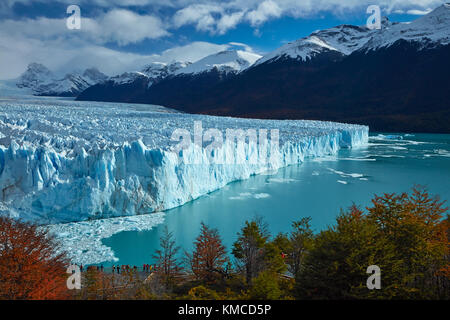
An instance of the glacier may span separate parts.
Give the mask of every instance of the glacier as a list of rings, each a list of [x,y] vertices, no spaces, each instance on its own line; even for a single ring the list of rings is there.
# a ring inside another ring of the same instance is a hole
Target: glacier
[[[220,188],[231,182],[248,178],[253,175],[277,170],[282,167],[300,163],[307,157],[318,157],[336,154],[340,148],[356,147],[367,143],[369,128],[365,126],[317,121],[295,120],[259,120],[187,114],[159,106],[129,104],[84,102],[56,99],[37,99],[0,99],[0,213],[43,225],[74,222],[123,216],[131,216],[163,211],[179,206]],[[279,156],[266,164],[255,164],[248,161],[254,145],[242,150],[229,145],[223,145],[224,153],[238,153],[234,156],[244,160],[238,164],[205,164],[204,159],[209,158],[206,149],[193,144],[187,151],[189,157],[197,159],[193,165],[180,162],[174,150],[175,144],[170,138],[175,129],[182,128],[192,131],[194,121],[201,121],[205,130],[209,128],[225,129],[279,129]]]

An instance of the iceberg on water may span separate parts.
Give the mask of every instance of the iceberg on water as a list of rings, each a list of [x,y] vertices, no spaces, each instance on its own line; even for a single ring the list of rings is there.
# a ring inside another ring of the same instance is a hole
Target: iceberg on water
[[[247,179],[252,175],[269,171],[273,172],[282,167],[303,162],[306,157],[317,157],[335,154],[339,149],[362,145],[368,143],[368,127],[364,126],[317,121],[293,121],[243,119],[186,114],[158,106],[109,103],[81,102],[45,99],[41,100],[0,100],[0,214],[7,214],[42,224],[49,224],[145,214],[173,208],[220,188],[233,181]],[[236,148],[229,144],[222,145],[218,153],[232,155],[241,162],[233,164],[204,162],[211,157],[211,151],[192,142],[182,153],[192,161],[188,163],[181,161],[175,149],[177,142],[173,140],[173,133],[178,129],[193,132],[195,122],[201,122],[204,132],[210,128],[225,133],[227,129],[279,130],[278,153],[272,153],[268,163],[254,163],[249,160],[258,148],[250,143],[244,148]]]

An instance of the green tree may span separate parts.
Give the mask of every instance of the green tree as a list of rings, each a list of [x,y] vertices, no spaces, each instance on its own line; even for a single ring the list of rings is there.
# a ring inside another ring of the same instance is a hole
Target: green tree
[[[181,275],[183,268],[181,262],[179,262],[177,257],[180,247],[175,245],[176,243],[172,232],[169,232],[167,226],[164,227],[162,236],[160,238],[160,248],[162,249],[157,250],[153,256],[153,259],[156,260],[155,267],[155,272],[159,277],[159,278],[165,286],[167,288],[171,287],[176,279]]]
[[[279,245],[280,238],[277,236],[274,240],[265,244],[264,249],[264,261],[263,270],[268,271],[275,273],[282,274],[286,272],[287,268],[285,261],[285,257],[286,255],[283,250]]]
[[[276,300],[281,298],[282,292],[279,286],[279,282],[277,274],[271,271],[263,271],[253,280],[252,285],[249,291],[249,299],[268,300]]]
[[[267,226],[261,218],[256,218],[251,221],[246,221],[244,226],[238,236],[238,240],[234,243],[232,252],[237,261],[238,267],[244,274],[248,285],[251,285],[252,279],[258,276],[261,272],[268,271],[274,273],[284,273],[286,269],[284,250],[290,245],[288,240],[284,234],[280,234],[271,241],[270,233],[267,231]]]
[[[285,251],[287,255],[286,260],[287,265],[288,263],[288,270],[292,275],[297,276],[299,273],[302,266],[307,253],[312,248],[313,244],[314,235],[310,225],[311,217],[306,217],[292,223],[292,230],[289,236],[289,246],[286,247]]]
[[[387,194],[375,197],[372,202],[373,206],[367,209],[367,214],[353,205],[348,212],[342,213],[337,219],[337,224],[320,233],[314,241],[314,246],[306,256],[304,265],[296,279],[296,291],[299,298],[324,298],[339,299],[368,298],[407,299],[442,298],[449,294],[444,289],[448,282],[444,272],[440,273],[448,264],[448,227],[442,220],[442,215],[446,210],[438,199],[432,199],[424,189],[414,188],[412,194]],[[381,270],[382,290],[368,290],[366,284],[368,276],[366,272],[369,265],[377,265]]]
[[[353,285],[362,285],[367,277],[364,268],[368,266],[367,262],[361,263],[353,263],[353,259],[359,259],[363,261],[369,261],[370,257],[366,257],[367,252],[373,253],[372,248],[365,248],[371,244],[371,238],[375,229],[366,223],[361,211],[354,205],[348,213],[342,213],[337,219],[337,225],[323,231],[315,238],[314,246],[306,256],[304,261],[304,265],[300,270],[296,277],[296,283],[297,293],[300,298],[308,298],[341,299],[352,298],[350,293]]]
[[[215,291],[213,290],[200,285],[189,290],[187,299],[198,300],[216,300],[220,299],[220,298],[219,294]]]
[[[244,226],[238,236],[238,240],[233,245],[232,253],[237,260],[238,266],[245,274],[247,284],[251,284],[252,279],[258,275],[258,273],[264,269],[264,248],[268,239],[268,235],[264,233],[263,229],[258,221],[255,220],[251,221],[246,221]]]
[[[386,264],[384,282],[384,296],[391,297],[414,298],[439,298],[436,283],[440,282],[438,272],[449,263],[443,258],[448,255],[449,245],[447,234],[448,228],[442,220],[443,214],[448,210],[437,197],[432,198],[425,188],[415,187],[411,194],[385,194],[381,196],[377,196],[372,200],[373,206],[368,209],[368,221],[376,226],[378,231],[377,238],[377,243],[388,243],[387,249],[380,248],[384,255],[382,259]]]

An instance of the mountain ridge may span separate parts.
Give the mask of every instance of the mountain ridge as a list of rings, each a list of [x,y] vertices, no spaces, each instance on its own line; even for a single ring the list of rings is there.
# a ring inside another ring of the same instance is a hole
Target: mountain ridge
[[[29,64],[26,71],[17,79],[15,81],[17,88],[30,90],[34,95],[41,96],[76,96],[89,87],[107,79],[107,76],[94,67],[89,68],[83,71],[85,72],[76,71],[68,73],[61,78],[56,75],[45,66],[42,64],[33,62]]]
[[[146,69],[122,74],[91,86],[78,95],[77,100],[159,104],[186,112],[239,117],[260,118],[330,120],[370,125],[373,130],[394,130],[432,132],[450,132],[449,89],[448,83],[450,47],[450,4],[444,4],[426,15],[407,23],[392,22],[383,17],[381,30],[371,30],[365,26],[342,25],[313,32],[309,36],[293,41],[259,58],[256,54],[237,50],[220,52],[191,63],[179,63],[172,64],[153,63]]]

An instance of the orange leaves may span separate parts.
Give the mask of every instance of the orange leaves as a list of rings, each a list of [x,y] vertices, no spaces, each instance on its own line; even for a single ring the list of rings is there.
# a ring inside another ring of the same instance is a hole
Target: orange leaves
[[[226,254],[226,249],[221,240],[217,230],[208,228],[205,224],[202,223],[200,235],[199,235],[194,243],[194,251],[192,255],[188,255],[188,258],[191,269],[194,274],[198,279],[202,279],[208,281],[212,281],[220,275],[224,275],[226,273],[225,269],[225,265],[228,261],[228,258]]]
[[[64,255],[55,253],[56,246],[53,240],[48,234],[43,231],[39,231],[36,226],[20,222],[4,217],[0,217],[0,299],[62,299],[68,297],[68,292],[66,286],[66,280],[67,276],[65,272],[68,262]]]

